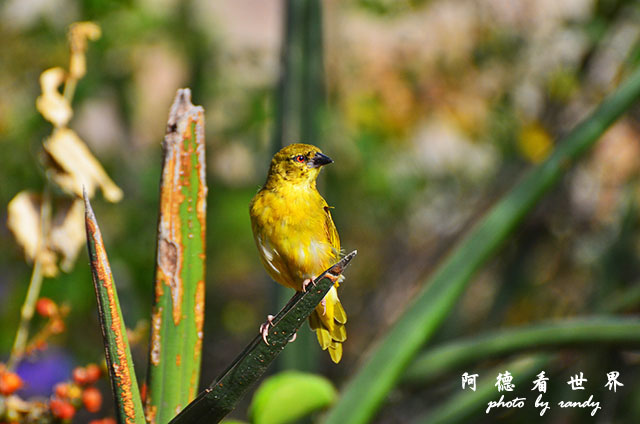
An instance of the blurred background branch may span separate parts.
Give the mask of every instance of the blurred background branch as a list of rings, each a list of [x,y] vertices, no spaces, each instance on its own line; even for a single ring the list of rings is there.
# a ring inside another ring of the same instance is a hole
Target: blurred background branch
[[[320,0],[285,0],[283,4],[283,37],[280,55],[280,73],[276,89],[273,125],[272,155],[291,142],[303,142],[311,144],[322,144],[321,123],[322,113],[325,109],[324,67],[322,18],[323,14]],[[318,352],[315,346],[317,337],[304,325],[298,333],[297,343],[283,352],[279,359],[279,367],[283,369],[294,369],[302,371],[317,371]],[[289,289],[278,285],[271,285],[276,308],[287,302],[293,292]],[[269,279],[267,284],[274,284]]]

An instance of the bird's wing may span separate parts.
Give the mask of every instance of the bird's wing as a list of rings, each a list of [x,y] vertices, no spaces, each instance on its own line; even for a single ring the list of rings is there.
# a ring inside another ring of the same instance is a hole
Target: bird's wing
[[[336,258],[340,257],[340,242],[338,233],[330,212],[330,208],[325,201],[323,207],[325,214],[325,231],[330,244],[335,249],[336,253]]]

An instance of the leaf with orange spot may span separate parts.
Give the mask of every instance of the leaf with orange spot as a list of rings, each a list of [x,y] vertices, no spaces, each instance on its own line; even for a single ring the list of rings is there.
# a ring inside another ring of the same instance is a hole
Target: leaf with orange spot
[[[192,105],[190,90],[183,89],[178,91],[169,116],[166,135],[163,144],[163,165],[160,196],[160,216],[158,222],[157,258],[151,332],[150,363],[148,374],[148,394],[145,405],[149,422],[166,423],[197,395],[200,369],[204,313],[205,269],[205,220],[207,188],[205,175],[204,108]]]
[[[93,210],[91,208],[88,198],[85,194],[86,225],[87,241],[95,291],[97,299],[99,316],[105,347],[105,354],[113,392],[116,410],[120,423],[131,424],[145,424],[143,407],[133,364],[125,325],[121,311],[116,289],[106,252]]]

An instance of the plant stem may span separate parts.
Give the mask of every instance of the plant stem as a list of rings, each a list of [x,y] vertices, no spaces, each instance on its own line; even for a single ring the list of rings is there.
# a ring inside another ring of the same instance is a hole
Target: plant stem
[[[272,320],[273,325],[269,330],[266,340],[268,345],[259,334],[218,378],[212,382],[210,386],[202,392],[169,423],[173,424],[210,424],[219,422],[232,411],[240,400],[249,389],[264,373],[270,364],[289,344],[291,337],[306,320],[322,300],[333,285],[333,280],[342,273],[357,252],[353,251],[320,275],[314,282],[313,288],[303,292],[296,292],[289,302]],[[330,273],[334,278],[328,278]]]
[[[78,80],[74,78],[70,77],[66,80],[65,85],[63,91],[63,95],[66,100],[71,104],[74,95]]]
[[[43,192],[43,202],[41,208],[41,233],[38,248],[34,260],[32,273],[26,297],[21,309],[21,316],[9,359],[7,365],[8,371],[14,371],[16,367],[23,357],[28,338],[29,328],[34,312],[36,303],[39,297],[43,281],[42,266],[40,258],[42,250],[45,244],[46,234],[48,233],[51,216],[51,202],[49,184],[47,180]]]

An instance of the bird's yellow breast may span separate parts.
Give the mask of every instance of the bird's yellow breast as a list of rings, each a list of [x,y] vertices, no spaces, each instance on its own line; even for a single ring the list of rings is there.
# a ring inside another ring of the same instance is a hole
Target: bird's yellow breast
[[[288,287],[300,290],[304,279],[316,277],[335,262],[339,256],[340,244],[327,204],[314,187],[304,184],[287,184],[280,187],[263,188],[253,199],[250,206],[250,212],[255,240],[262,260],[271,277],[276,281]]]

